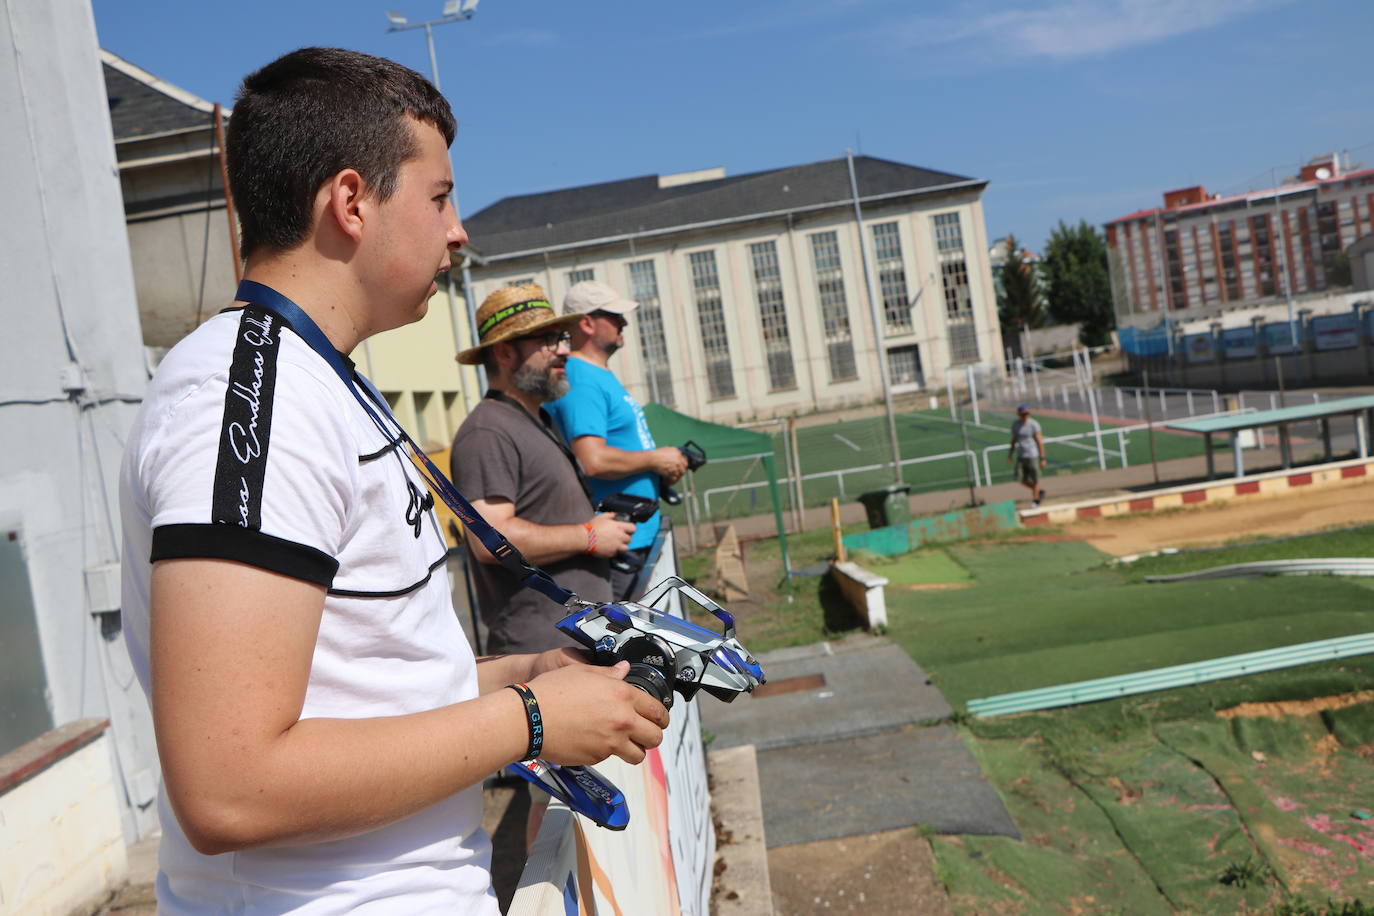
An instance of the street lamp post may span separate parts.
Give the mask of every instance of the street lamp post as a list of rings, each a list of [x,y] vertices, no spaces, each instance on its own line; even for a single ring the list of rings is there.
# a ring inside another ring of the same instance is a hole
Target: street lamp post
[[[433,38],[433,26],[469,20],[473,17],[479,0],[446,0],[439,18],[411,24],[404,15],[394,11],[386,11],[385,15],[390,23],[386,33],[405,31],[421,28],[425,30],[432,82],[436,89],[442,92],[441,84]],[[459,318],[453,277],[450,271],[446,276],[446,291],[455,346],[461,349],[463,345],[463,336],[460,332],[462,325]],[[475,322],[475,306],[473,302],[470,275],[465,263],[463,272],[467,319],[468,340],[472,344],[477,343],[477,332]],[[475,392],[469,393],[463,385],[466,405],[470,410],[476,402]],[[455,213],[460,212],[455,186],[450,195]],[[484,387],[479,375],[477,388]]]
[[[433,84],[442,91],[432,33],[432,26],[472,19],[479,0],[446,0],[439,18],[411,24],[405,16],[393,11],[387,11],[386,16],[391,25],[386,29],[387,33],[422,28],[425,30]]]
[[[852,150],[846,150],[847,165],[864,277],[880,377],[884,398],[885,412],[892,456],[894,485],[903,485],[903,477],[900,448],[895,422],[888,362],[884,341],[879,304],[869,257],[869,249],[864,233],[863,219]]]

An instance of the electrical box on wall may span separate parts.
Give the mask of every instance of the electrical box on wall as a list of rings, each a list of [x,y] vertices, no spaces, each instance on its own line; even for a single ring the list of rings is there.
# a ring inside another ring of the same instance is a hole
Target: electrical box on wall
[[[121,570],[118,564],[108,563],[87,567],[85,571],[87,610],[89,614],[100,614],[118,611],[121,605]]]
[[[78,394],[85,391],[88,386],[84,370],[79,364],[71,363],[60,369],[60,384],[63,391],[68,394]]]

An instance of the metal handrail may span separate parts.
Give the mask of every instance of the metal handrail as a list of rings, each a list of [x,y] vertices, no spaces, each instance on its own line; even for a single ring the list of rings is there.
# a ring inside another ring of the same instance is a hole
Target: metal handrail
[[[1366,633],[1223,657],[1200,662],[1150,670],[970,700],[967,705],[968,711],[981,717],[987,717],[1066,706],[1133,695],[1334,659],[1374,653],[1374,633]]]
[[[1151,583],[1165,583],[1237,577],[1255,577],[1269,575],[1333,575],[1357,577],[1374,577],[1374,558],[1306,558],[1233,564],[1190,572],[1161,576],[1146,576],[1145,581]]]
[[[863,466],[803,474],[800,479],[803,485],[808,481],[832,477],[838,478],[838,487],[842,498],[847,498],[843,482],[844,475],[878,471],[891,467],[890,461]],[[984,485],[979,477],[976,452],[971,449],[901,460],[899,467],[903,467],[960,457],[967,457],[971,462],[975,487],[980,487]],[[703,509],[706,514],[710,514],[710,500],[713,495],[759,487],[767,486],[767,480],[712,488],[702,491]],[[792,484],[793,475],[787,475],[778,482]]]

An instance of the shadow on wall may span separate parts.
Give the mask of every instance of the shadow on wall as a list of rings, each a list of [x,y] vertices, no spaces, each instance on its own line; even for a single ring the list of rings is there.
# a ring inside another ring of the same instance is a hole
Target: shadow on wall
[[[832,574],[828,574],[819,578],[818,594],[823,616],[823,622],[826,632],[837,633],[864,627],[864,623],[846,597]]]

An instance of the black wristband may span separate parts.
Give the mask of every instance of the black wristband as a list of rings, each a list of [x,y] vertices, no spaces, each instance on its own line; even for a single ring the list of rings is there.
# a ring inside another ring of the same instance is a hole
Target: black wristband
[[[543,730],[542,717],[537,700],[529,687],[523,684],[512,684],[506,686],[518,694],[522,701],[526,715],[529,734],[529,744],[525,755],[521,758],[522,762],[537,759],[542,752],[543,740]]]

